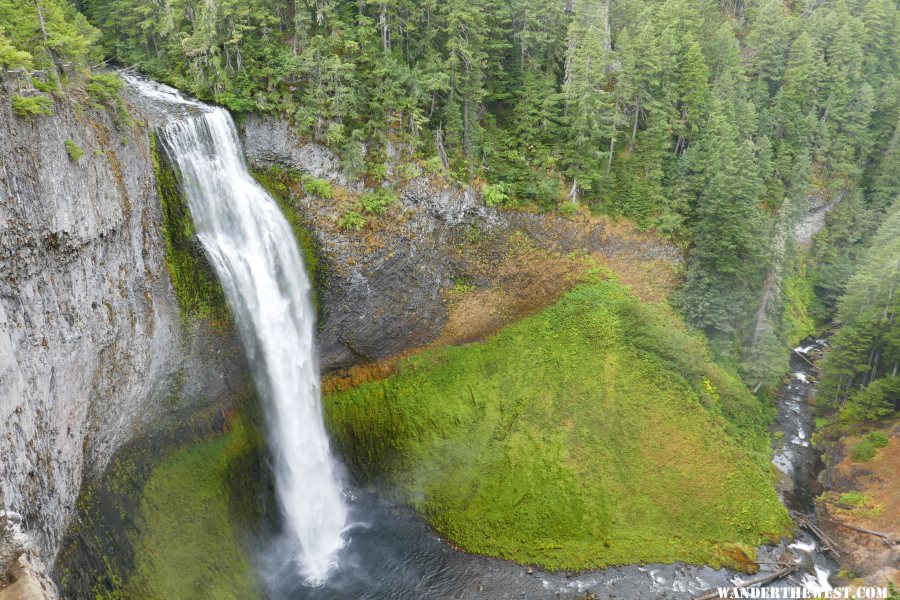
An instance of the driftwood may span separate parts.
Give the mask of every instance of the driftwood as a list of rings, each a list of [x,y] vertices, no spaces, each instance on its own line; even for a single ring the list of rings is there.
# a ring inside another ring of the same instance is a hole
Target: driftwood
[[[778,563],[782,565],[778,570],[772,572],[731,587],[737,589],[750,587],[756,585],[762,585],[787,576],[794,572],[798,568],[796,564],[786,565],[788,564]],[[695,600],[712,600],[720,598],[718,589],[707,591]]]
[[[846,524],[833,519],[829,519],[829,522],[835,525],[881,538],[888,546],[892,546],[896,542],[888,534],[854,526],[852,525]]]
[[[796,518],[795,520],[799,526],[806,529],[815,537],[819,540],[825,550],[830,552],[836,557],[840,556],[837,543],[814,524],[807,519],[806,517],[801,515]]]
[[[795,355],[799,356],[802,359],[811,367],[818,370],[819,368],[812,362],[802,353],[798,351],[794,348],[791,348]]]
[[[820,332],[820,336],[830,332],[839,327],[843,324],[841,320],[837,320],[828,325],[825,329]]]
[[[858,506],[827,499],[820,499],[820,501],[829,504],[836,506],[840,508],[848,510],[852,510],[859,507]]]

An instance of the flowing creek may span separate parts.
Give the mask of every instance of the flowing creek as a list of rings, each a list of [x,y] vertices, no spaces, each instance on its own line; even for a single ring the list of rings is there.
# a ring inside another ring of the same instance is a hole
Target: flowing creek
[[[722,569],[684,564],[625,566],[571,576],[534,570],[502,560],[467,554],[451,548],[411,509],[391,503],[370,489],[355,489],[339,480],[339,467],[333,465],[321,419],[309,287],[295,243],[284,241],[292,232],[271,198],[253,181],[246,168],[235,129],[227,112],[183,97],[171,88],[129,76],[127,81],[163,120],[159,129],[168,152],[178,166],[199,237],[222,282],[265,401],[276,491],[286,534],[265,544],[257,559],[271,598],[294,600],[416,598],[453,599],[574,598],[593,593],[599,598],[693,598],[710,589],[738,585],[751,576]],[[788,509],[813,520],[819,458],[810,441],[814,418],[808,402],[815,389],[813,368],[796,354],[791,355],[792,380],[782,387],[774,430],[782,442],[772,460],[784,475],[780,491]],[[823,589],[836,566],[804,531],[795,541],[759,549],[759,561],[774,563],[788,550],[801,565],[791,577],[769,584],[777,587],[802,585],[815,592]],[[813,356],[828,343],[823,339],[804,343],[802,352]],[[762,565],[760,575],[777,567]]]

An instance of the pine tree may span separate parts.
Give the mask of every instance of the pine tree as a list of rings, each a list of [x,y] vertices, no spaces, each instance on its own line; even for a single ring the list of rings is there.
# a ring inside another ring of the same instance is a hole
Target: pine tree
[[[677,90],[678,96],[678,119],[674,126],[674,131],[678,139],[676,143],[676,154],[684,149],[698,130],[704,117],[708,100],[709,86],[709,72],[699,45],[693,37],[689,35],[686,39],[684,54],[679,62]]]
[[[896,318],[900,309],[900,205],[896,205],[880,228],[862,262],[849,282],[847,294],[841,298],[838,313],[843,325],[832,340],[832,347],[823,364],[824,379],[820,395],[841,409],[842,418],[849,421],[878,419],[900,409],[900,327]]]
[[[751,300],[748,292],[757,285],[766,267],[764,224],[758,205],[762,186],[755,161],[753,144],[749,141],[737,142],[735,125],[727,121],[721,109],[714,102],[709,125],[691,154],[704,156],[698,176],[700,192],[690,223],[693,241],[686,281],[675,299],[690,322],[718,339],[730,339],[736,334],[736,324],[743,316]]]
[[[608,16],[601,0],[579,0],[575,6],[575,16],[568,32],[565,77],[563,89],[570,134],[569,148],[573,151],[567,157],[567,173],[576,183],[574,187],[589,189],[601,179],[611,158],[609,146],[615,139],[615,132],[620,120],[616,100],[609,86],[609,75],[611,56],[605,23]]]
[[[761,109],[777,94],[781,84],[789,42],[789,33],[790,21],[786,15],[783,0],[765,0],[756,8],[756,16],[746,43],[752,51],[754,56],[751,66],[754,83],[754,99]]]

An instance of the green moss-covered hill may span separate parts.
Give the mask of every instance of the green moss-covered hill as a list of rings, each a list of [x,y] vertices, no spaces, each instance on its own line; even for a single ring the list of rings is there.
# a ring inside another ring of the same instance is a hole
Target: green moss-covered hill
[[[390,377],[326,397],[326,415],[336,444],[359,477],[387,483],[428,518],[435,528],[463,549],[557,569],[577,570],[623,563],[683,561],[740,567],[748,548],[786,532],[791,524],[772,486],[765,429],[767,412],[740,383],[709,360],[705,346],[665,309],[640,303],[616,282],[604,281],[578,287],[545,312],[524,320],[483,343],[435,349],[405,360]]]

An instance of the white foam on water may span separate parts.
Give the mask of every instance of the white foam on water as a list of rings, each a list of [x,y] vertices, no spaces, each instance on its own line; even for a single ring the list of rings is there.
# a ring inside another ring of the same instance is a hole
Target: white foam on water
[[[803,542],[799,540],[789,545],[789,549],[790,548],[798,550],[808,553],[813,552],[817,547],[815,543],[807,542]]]
[[[828,580],[829,574],[827,570],[816,565],[814,568],[815,570],[815,576],[808,574],[804,574],[801,581],[802,585],[813,594],[824,594],[833,589]]]

